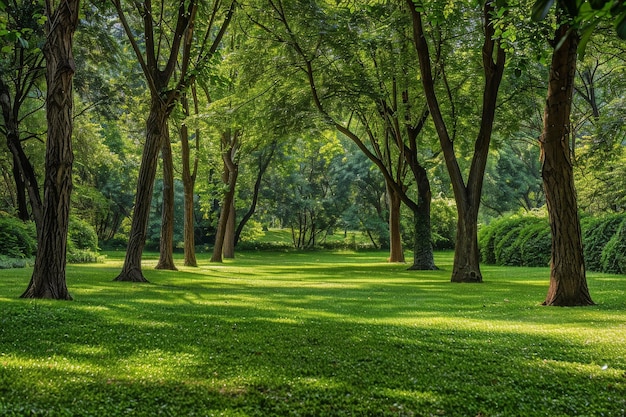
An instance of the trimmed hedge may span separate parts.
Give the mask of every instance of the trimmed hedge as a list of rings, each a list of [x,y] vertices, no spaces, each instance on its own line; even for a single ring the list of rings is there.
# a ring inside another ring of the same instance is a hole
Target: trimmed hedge
[[[550,261],[551,243],[551,236],[549,223],[547,217],[534,215],[515,215],[499,219],[486,226],[481,227],[479,234],[479,242],[482,263],[511,266],[548,266]],[[585,217],[581,222],[585,261],[587,270],[610,273],[626,274],[626,214],[612,214],[597,218]]]

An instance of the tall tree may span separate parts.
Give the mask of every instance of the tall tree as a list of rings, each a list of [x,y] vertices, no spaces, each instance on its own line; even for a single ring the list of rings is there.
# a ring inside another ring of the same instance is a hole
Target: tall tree
[[[142,19],[143,39],[139,42],[126,17],[126,13],[120,0],[112,0],[122,24],[140,64],[150,92],[150,110],[146,125],[146,136],[137,185],[137,190],[129,241],[124,264],[121,272],[114,280],[124,281],[146,282],[141,269],[141,259],[146,237],[147,225],[159,153],[162,149],[168,126],[168,119],[181,94],[193,80],[194,74],[189,73],[190,66],[195,63],[195,68],[203,67],[214,54],[229,23],[234,9],[234,2],[231,2],[219,29],[215,32],[215,26],[222,10],[220,1],[214,2],[209,17],[209,25],[197,45],[199,52],[192,57],[192,51],[194,35],[194,25],[199,4],[194,0],[187,2],[183,0],[178,1],[174,21],[171,25],[167,18],[171,11],[165,4],[159,11],[153,9],[152,0],[145,0],[135,5]],[[140,47],[140,43],[145,43],[145,48]],[[165,50],[169,45],[169,53]],[[179,64],[179,57],[183,58]]]
[[[6,14],[5,27],[0,27],[5,34],[0,37],[3,47],[3,56],[0,62],[0,103],[3,119],[0,130],[6,137],[6,142],[12,155],[13,165],[13,177],[16,188],[18,215],[23,220],[33,219],[40,231],[43,215],[43,206],[37,173],[23,146],[23,142],[36,136],[23,133],[22,125],[26,118],[35,112],[29,102],[38,101],[38,83],[45,73],[44,56],[38,45],[43,39],[42,19],[45,15],[43,3],[26,1],[15,2],[1,11]],[[39,109],[44,105],[37,102],[34,109]],[[31,208],[31,213],[28,212],[27,198]]]
[[[461,168],[456,155],[454,139],[443,116],[439,99],[433,80],[432,61],[422,20],[423,13],[412,0],[405,1],[410,13],[413,29],[413,38],[419,59],[421,78],[429,109],[433,119],[444,155],[446,165],[451,181],[458,212],[458,218],[454,261],[451,282],[483,282],[479,264],[480,256],[477,237],[478,221],[478,214],[484,176],[492,133],[498,93],[504,70],[505,60],[505,53],[498,39],[494,37],[495,29],[493,23],[496,5],[494,1],[483,1],[483,24],[482,67],[484,74],[484,83],[479,131],[474,142],[474,149],[467,181],[464,180]]]
[[[46,13],[47,19],[45,25],[46,41],[43,49],[46,60],[47,95],[46,100],[48,135],[46,145],[46,155],[42,227],[38,235],[38,248],[32,277],[28,287],[22,295],[23,298],[46,298],[72,300],[66,285],[66,250],[69,220],[70,199],[72,188],[72,172],[73,156],[71,139],[73,123],[72,117],[73,101],[72,79],[74,74],[73,36],[78,24],[79,0],[64,0],[57,5],[51,0],[46,0]]]
[[[353,141],[358,147],[377,167],[385,178],[389,197],[390,261],[403,263],[404,259],[399,228],[400,205],[403,201],[414,213],[416,230],[414,244],[413,269],[434,269],[429,221],[431,196],[429,180],[419,159],[417,139],[428,115],[427,111],[410,111],[416,102],[408,72],[406,37],[402,29],[380,36],[372,35],[390,29],[377,27],[381,14],[393,13],[393,7],[371,7],[364,11],[340,5],[335,8],[314,1],[301,1],[294,4],[285,1],[273,0],[267,2],[273,15],[269,21],[257,22],[278,44],[290,46],[296,58],[295,65],[304,73],[303,81],[309,88],[313,105],[325,122]],[[408,196],[409,187],[406,176],[410,170],[418,190],[417,200]],[[277,28],[272,22],[278,20],[283,28]]]

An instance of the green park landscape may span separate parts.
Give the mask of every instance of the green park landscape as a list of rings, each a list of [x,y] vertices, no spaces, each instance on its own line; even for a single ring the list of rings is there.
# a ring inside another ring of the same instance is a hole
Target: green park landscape
[[[429,0],[0,0],[0,138],[0,267],[0,416],[469,416],[599,416],[626,417],[626,2],[618,0],[433,1]]]
[[[301,253],[279,252],[246,252],[220,265],[211,264],[205,255],[197,268],[147,272],[151,284],[111,282],[122,263],[121,253],[108,253],[105,263],[68,266],[68,281],[76,301],[69,303],[17,299],[29,277],[29,270],[0,271],[1,332],[0,357],[0,415],[99,416],[223,416],[343,416],[623,416],[626,408],[626,297],[623,276],[589,273],[589,287],[598,305],[581,309],[556,309],[540,306],[547,288],[548,268],[484,267],[485,283],[478,285],[449,283],[451,252],[437,252],[438,271],[406,271],[406,266],[386,263],[382,252],[318,251]],[[156,254],[146,259],[146,269],[156,265]]]

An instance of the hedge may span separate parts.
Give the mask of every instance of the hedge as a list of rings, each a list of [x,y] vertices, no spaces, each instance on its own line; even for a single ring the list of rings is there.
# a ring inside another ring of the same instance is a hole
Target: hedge
[[[528,215],[514,215],[501,218],[488,225],[481,227],[479,231],[479,244],[482,263],[512,266],[548,266],[550,260],[551,244],[551,236],[549,223],[546,216]],[[612,214],[600,217],[584,217],[581,222],[585,261],[587,270],[592,271],[622,274],[626,274],[626,214]]]

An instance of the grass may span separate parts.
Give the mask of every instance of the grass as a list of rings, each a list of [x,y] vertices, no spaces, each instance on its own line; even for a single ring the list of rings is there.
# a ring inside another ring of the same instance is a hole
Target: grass
[[[223,416],[626,416],[626,301],[624,276],[590,274],[589,285],[597,306],[586,308],[550,308],[539,306],[547,290],[548,269],[482,267],[486,282],[479,285],[449,284],[451,253],[438,253],[436,260],[442,271],[422,272],[406,271],[406,266],[384,263],[384,252],[317,252],[249,252],[223,264],[209,264],[205,255],[198,269],[181,267],[179,272],[152,270],[157,260],[148,255],[143,268],[151,284],[112,283],[122,264],[121,254],[109,253],[105,264],[68,266],[67,281],[75,302],[61,302],[17,299],[28,283],[31,268],[0,271],[0,416]]]

